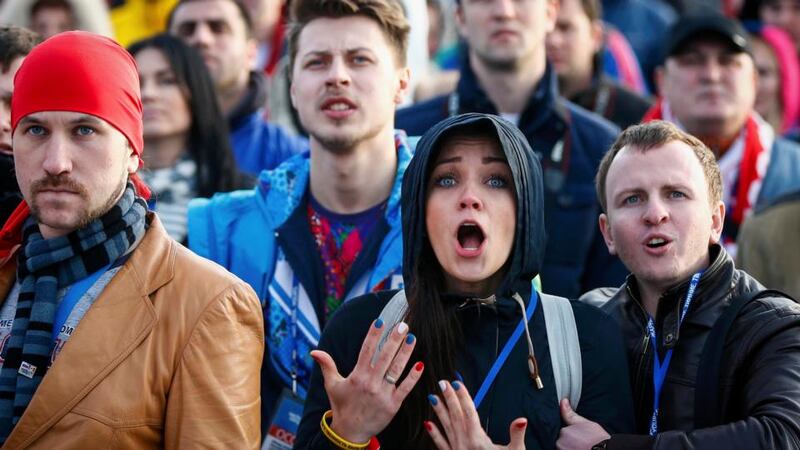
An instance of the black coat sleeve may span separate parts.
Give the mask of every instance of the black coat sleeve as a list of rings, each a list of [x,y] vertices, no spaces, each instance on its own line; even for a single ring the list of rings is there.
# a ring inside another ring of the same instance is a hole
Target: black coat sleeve
[[[579,334],[583,368],[583,380],[581,398],[576,412],[582,416],[601,425],[609,434],[625,432],[631,432],[634,428],[633,404],[626,357],[620,331],[616,323],[612,318],[595,307],[577,302],[572,302]]]

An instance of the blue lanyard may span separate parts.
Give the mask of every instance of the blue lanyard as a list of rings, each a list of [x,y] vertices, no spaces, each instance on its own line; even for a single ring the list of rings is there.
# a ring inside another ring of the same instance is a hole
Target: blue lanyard
[[[299,284],[297,277],[293,274],[293,278],[292,282],[293,286],[291,295],[292,299],[292,317],[290,323],[290,333],[293,345],[292,350],[292,365],[291,369],[292,387],[292,393],[297,395],[297,372],[298,342],[297,338],[298,320]]]
[[[509,355],[519,339],[524,329],[525,323],[530,321],[538,302],[538,292],[533,288],[528,307],[526,309],[526,319],[520,321],[517,327],[514,331],[488,373],[479,390],[474,399],[476,411],[483,400]]]
[[[52,332],[52,338],[54,342],[57,339],[63,326],[74,308],[80,299],[88,290],[109,268],[112,264],[108,264],[97,271],[78,281],[71,286],[58,306],[54,320]]]
[[[653,317],[649,317],[647,327],[654,352],[654,369],[653,373],[654,395],[654,403],[649,432],[650,436],[655,436],[658,432],[658,420],[660,401],[660,396],[672,357],[673,349],[667,351],[663,360],[659,359],[657,341]],[[692,276],[679,319],[678,328],[679,330],[689,308],[700,280],[702,272],[698,272]]]

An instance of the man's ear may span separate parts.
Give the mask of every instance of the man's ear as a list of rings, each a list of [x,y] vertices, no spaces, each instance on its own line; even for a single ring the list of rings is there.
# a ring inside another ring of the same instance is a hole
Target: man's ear
[[[395,94],[394,101],[396,105],[402,104],[406,99],[408,95],[410,83],[411,72],[408,67],[403,67],[405,68],[398,69],[398,79],[399,83]]]
[[[129,175],[137,172],[139,168],[140,162],[140,157],[136,153],[133,147],[130,142],[126,140],[126,150],[128,153],[126,164],[127,171]]]
[[[724,202],[720,201],[712,207],[711,211],[712,215],[711,232],[709,240],[709,244],[715,244],[720,241],[723,228],[726,210]]]
[[[608,248],[609,253],[613,255],[617,255],[615,245],[611,231],[611,225],[608,217],[606,213],[601,213],[599,217],[598,222],[601,233]]]

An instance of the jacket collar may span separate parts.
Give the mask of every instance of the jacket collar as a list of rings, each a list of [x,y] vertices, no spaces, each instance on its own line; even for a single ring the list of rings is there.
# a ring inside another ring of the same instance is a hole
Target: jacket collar
[[[4,445],[4,449],[23,448],[31,444],[69,412],[111,372],[130,355],[149,334],[157,319],[154,307],[149,295],[171,280],[174,276],[177,243],[168,237],[158,218],[152,213],[148,213],[149,227],[144,237],[117,274],[112,279],[86,314],[70,340],[70,344],[64,347],[56,361],[46,375],[26,411]],[[0,288],[4,298],[7,294],[13,281],[15,263],[13,259],[0,268]]]
[[[529,124],[534,128],[541,122],[547,118],[553,110],[558,96],[557,77],[552,67],[548,62],[544,73],[529,99],[519,118],[519,126],[528,128]],[[459,112],[478,112],[499,115],[496,107],[491,101],[482,87],[469,63],[465,60],[456,90],[459,104]]]
[[[729,292],[735,269],[732,259],[720,245],[715,244],[710,247],[711,264],[704,271],[697,286],[690,310],[687,314],[687,322],[692,316],[690,311],[696,311],[704,305],[723,297]],[[661,341],[659,345],[666,349],[673,348],[677,343],[680,331],[679,322],[680,315],[691,279],[687,279],[664,292],[659,299],[656,319],[657,333]],[[626,296],[626,308],[642,309],[642,321],[646,324],[647,316],[642,306],[635,277],[631,274],[619,292]]]
[[[286,222],[298,206],[302,203],[307,190],[310,173],[310,152],[305,152],[288,159],[274,170],[261,172],[256,188],[256,198],[269,229],[278,229]],[[390,227],[400,226],[400,195],[404,173],[413,155],[412,149],[405,134],[402,130],[395,130],[395,142],[398,158],[396,174],[385,212],[385,217]]]

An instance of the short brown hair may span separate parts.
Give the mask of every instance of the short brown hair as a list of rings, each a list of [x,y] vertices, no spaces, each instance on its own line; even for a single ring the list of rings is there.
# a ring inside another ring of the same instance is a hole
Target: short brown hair
[[[305,26],[315,19],[324,18],[339,18],[355,16],[364,16],[373,20],[380,26],[388,42],[395,49],[398,65],[406,66],[406,57],[410,27],[403,8],[398,0],[292,0],[291,5],[290,21],[287,34],[288,48],[290,60],[289,67],[290,73],[293,68],[298,49],[299,36]]]
[[[593,22],[598,20],[602,20],[602,8],[600,0],[581,0],[580,3],[584,12],[589,19],[589,20]]]
[[[620,151],[627,146],[643,152],[662,146],[670,142],[677,141],[685,143],[690,147],[701,164],[707,183],[710,200],[713,206],[722,199],[722,179],[720,170],[713,152],[697,138],[681,130],[669,122],[658,120],[629,127],[621,133],[601,161],[596,178],[596,187],[598,198],[604,212],[607,212],[606,185],[607,177],[611,164]]]
[[[25,28],[11,25],[2,25],[0,28],[0,71],[4,73],[8,72],[13,61],[18,58],[26,56],[33,48],[41,42],[40,36],[36,33]]]

